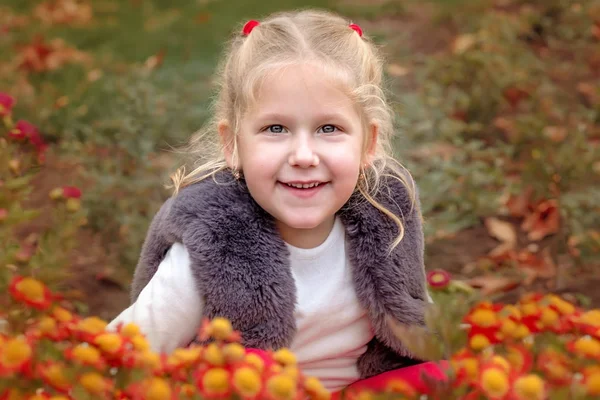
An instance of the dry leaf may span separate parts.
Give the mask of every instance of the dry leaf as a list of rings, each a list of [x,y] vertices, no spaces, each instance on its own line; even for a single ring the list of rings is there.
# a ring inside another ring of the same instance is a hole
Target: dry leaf
[[[532,241],[538,241],[549,235],[555,234],[559,231],[560,223],[560,212],[558,208],[558,204],[556,200],[547,200],[539,203],[533,212],[525,218],[521,226],[524,231],[528,233],[528,239]]]
[[[471,286],[475,288],[480,289],[482,294],[486,296],[494,294],[508,291],[518,286],[519,286],[519,282],[514,278],[512,278],[494,275],[483,275],[468,280],[467,283]]]
[[[161,66],[162,64],[166,53],[166,49],[161,49],[158,53],[148,58],[145,62],[145,67],[149,70],[153,70]]]
[[[476,43],[476,39],[475,35],[471,34],[464,34],[456,37],[452,44],[452,52],[455,54],[461,54],[468,50]]]
[[[485,219],[484,223],[490,235],[491,236],[497,239],[505,244],[509,244],[512,248],[516,245],[517,241],[517,236],[515,227],[511,223],[492,217],[490,217]]]
[[[407,75],[411,72],[409,68],[405,67],[398,64],[392,63],[387,66],[387,71],[389,75],[397,77],[402,77]]]
[[[520,194],[516,196],[513,195],[509,196],[505,203],[505,205],[509,211],[512,216],[519,217],[523,217],[529,214],[533,209],[531,206],[531,197],[533,193],[533,188],[530,186]]]

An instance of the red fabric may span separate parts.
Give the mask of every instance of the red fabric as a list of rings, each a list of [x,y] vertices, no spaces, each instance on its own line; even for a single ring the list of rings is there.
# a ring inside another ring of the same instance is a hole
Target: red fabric
[[[427,362],[390,371],[362,380],[357,381],[349,386],[348,390],[354,391],[361,390],[370,390],[375,391],[384,390],[389,382],[395,380],[402,380],[413,386],[419,393],[424,393],[428,390],[421,378],[421,373],[437,380],[446,380],[446,376],[444,370],[448,368],[448,362],[442,361],[439,363]],[[337,392],[332,395],[332,400],[340,399],[341,392]]]

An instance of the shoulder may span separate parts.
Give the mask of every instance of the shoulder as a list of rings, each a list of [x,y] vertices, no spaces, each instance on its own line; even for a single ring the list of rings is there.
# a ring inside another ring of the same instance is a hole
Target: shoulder
[[[183,240],[187,244],[186,239],[193,243],[197,243],[201,240],[211,242],[216,241],[225,243],[227,238],[234,232],[238,233],[259,234],[269,217],[266,213],[254,200],[250,194],[244,181],[235,180],[229,173],[222,171],[210,177],[182,189],[165,204],[167,217],[166,226],[169,232],[173,233],[175,239]]]

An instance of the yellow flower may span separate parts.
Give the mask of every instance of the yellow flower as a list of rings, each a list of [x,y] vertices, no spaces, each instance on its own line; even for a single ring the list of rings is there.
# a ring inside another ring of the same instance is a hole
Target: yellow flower
[[[89,317],[80,321],[77,325],[77,329],[86,333],[93,334],[98,334],[104,331],[107,325],[106,321],[103,320],[97,317]]]
[[[193,364],[200,359],[201,353],[201,347],[192,347],[190,348],[176,348],[173,352],[169,357],[167,361],[168,364],[175,367],[178,366],[189,366]]]
[[[481,327],[488,327],[493,325],[497,323],[498,321],[497,315],[494,311],[486,309],[476,309],[470,317],[470,321],[474,324]]]
[[[557,312],[550,308],[546,307],[547,308],[543,308],[541,315],[540,321],[544,327],[550,327],[557,323],[559,319],[559,316]]]
[[[56,320],[50,317],[46,316],[45,316],[41,318],[38,324],[38,328],[41,334],[50,334],[55,333],[57,329],[57,325]]]
[[[545,399],[545,387],[544,382],[539,376],[532,374],[521,376],[515,381],[513,389],[515,393],[519,400],[541,400]]]
[[[554,305],[562,315],[570,315],[574,313],[575,313],[576,309],[574,305],[555,295],[548,295],[547,298],[550,302],[550,304]]]
[[[580,318],[580,322],[595,327],[600,327],[600,310],[596,309],[585,312]]]
[[[58,364],[54,363],[41,367],[41,376],[43,380],[53,387],[59,390],[66,390],[70,385],[70,381],[64,373],[63,367]]]
[[[94,339],[94,343],[103,351],[110,354],[114,354],[118,352],[122,348],[123,344],[123,340],[118,334],[112,333],[104,333],[99,335]]]
[[[79,381],[84,388],[90,393],[95,394],[100,394],[105,392],[110,389],[110,385],[109,381],[99,374],[95,372],[88,372],[90,373],[85,373],[80,377]]]
[[[204,391],[207,395],[222,395],[227,393],[229,389],[229,372],[222,368],[214,368],[208,370],[204,375],[202,380]]]
[[[172,397],[172,393],[171,388],[166,380],[158,377],[153,377],[147,382],[144,400],[170,400]]]
[[[203,355],[203,359],[214,366],[220,367],[225,365],[225,358],[223,353],[216,343],[210,343],[206,348]]]
[[[247,354],[245,357],[245,362],[257,369],[257,370],[260,374],[264,369],[265,365],[263,360],[258,356],[255,354]]]
[[[491,344],[487,337],[481,334],[476,334],[470,339],[469,344],[472,349],[476,351],[479,351],[484,349],[490,346]]]
[[[222,350],[225,357],[227,361],[231,363],[243,360],[245,355],[245,348],[241,344],[237,343],[231,343],[224,346]]]
[[[586,376],[585,379],[584,383],[587,394],[592,395],[600,395],[600,371],[596,371],[596,372],[591,373]]]
[[[502,320],[500,331],[501,335],[508,338],[513,338],[516,333],[518,328],[518,324],[513,320],[508,318]]]
[[[256,395],[260,392],[262,386],[261,382],[261,378],[258,372],[252,368],[248,367],[243,367],[236,370],[233,376],[233,382],[237,392],[243,396],[248,397],[252,397]]]
[[[501,313],[507,317],[513,317],[519,319],[520,319],[522,314],[518,307],[517,307],[513,305],[505,305],[502,309]]]
[[[530,335],[531,333],[528,327],[524,324],[518,324],[517,328],[512,337],[515,339],[523,339]]]
[[[4,369],[13,370],[18,369],[30,360],[33,351],[29,343],[28,343],[22,338],[13,338],[3,343],[0,349],[0,371]]]
[[[136,335],[131,338],[131,342],[134,348],[135,349],[139,351],[146,351],[150,349],[150,345],[148,341],[144,336],[140,335]]]
[[[121,331],[120,329],[120,334],[124,337],[132,339],[137,336],[142,334],[139,328],[136,324],[132,323],[128,323],[128,324],[122,326]]]
[[[274,360],[282,365],[286,366],[287,365],[295,365],[297,364],[297,360],[295,355],[288,349],[287,348],[283,348],[274,353],[273,358]]]
[[[81,362],[85,364],[92,365],[99,363],[101,360],[99,351],[97,349],[86,344],[78,344],[72,351],[72,357],[76,360]]]
[[[157,369],[160,365],[161,360],[159,355],[149,350],[146,350],[141,352],[138,359],[139,363],[139,366],[148,368],[153,369]]]
[[[307,393],[312,396],[313,399],[320,400],[329,400],[331,397],[331,393],[323,387],[322,383],[316,378],[312,377],[307,377],[304,382],[304,388]]]
[[[589,357],[600,357],[600,342],[594,338],[588,337],[584,337],[576,340],[574,344],[574,349],[577,354]]]
[[[211,335],[214,339],[219,340],[225,340],[232,335],[233,331],[232,325],[231,325],[230,321],[224,318],[216,318],[211,321],[210,330]]]
[[[57,306],[53,309],[53,313],[54,318],[60,322],[64,323],[69,322],[73,320],[73,315],[67,310],[59,306]]]
[[[291,377],[284,375],[277,375],[270,378],[267,382],[267,390],[275,400],[290,400],[294,398],[296,393],[296,383]]]
[[[509,373],[511,369],[511,367],[509,361],[505,358],[499,355],[493,355],[491,358],[490,362],[495,366],[502,368],[503,372]]]
[[[510,389],[509,380],[507,375],[502,369],[491,367],[493,368],[488,368],[482,372],[480,380],[481,388],[485,394],[489,397],[494,398],[500,398],[506,395]]]

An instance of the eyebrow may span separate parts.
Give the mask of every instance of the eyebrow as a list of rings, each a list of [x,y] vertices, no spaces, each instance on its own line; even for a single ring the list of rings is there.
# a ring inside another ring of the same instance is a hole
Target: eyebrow
[[[337,113],[326,113],[317,115],[315,119],[321,121],[333,120],[347,123],[350,121],[341,113]],[[266,120],[286,120],[290,118],[284,114],[278,113],[264,113],[266,114],[259,115],[257,119],[261,121]]]

